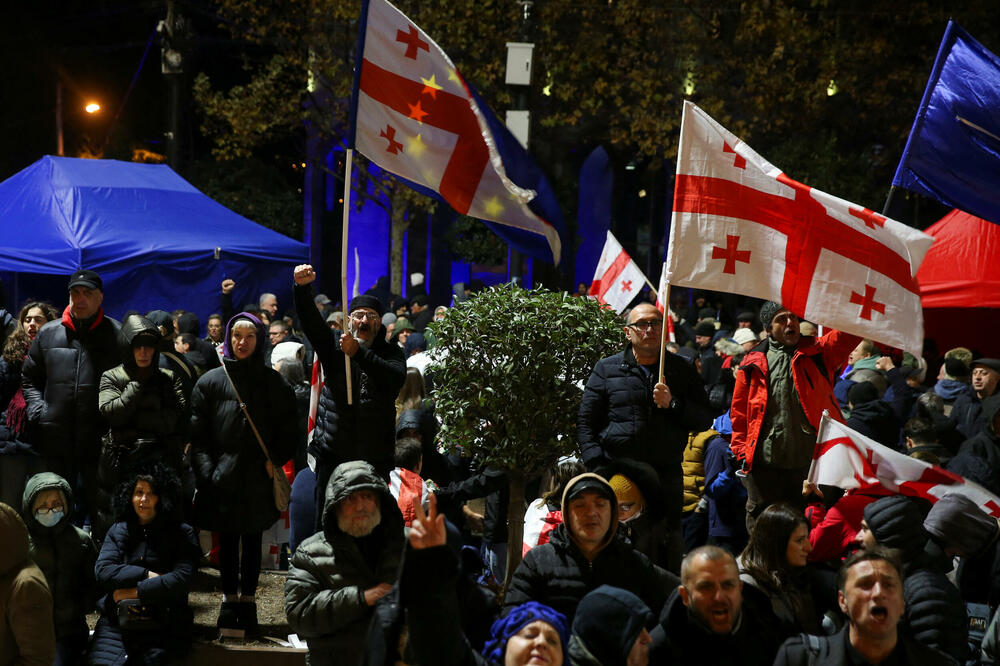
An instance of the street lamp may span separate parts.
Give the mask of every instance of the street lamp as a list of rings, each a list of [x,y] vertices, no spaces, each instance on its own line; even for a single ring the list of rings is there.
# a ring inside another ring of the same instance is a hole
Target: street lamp
[[[93,114],[101,110],[101,106],[97,102],[91,101],[83,109],[89,114]]]
[[[56,105],[55,112],[57,151],[57,156],[64,156],[64,152],[63,113],[63,87],[61,79],[56,85]],[[90,101],[82,108],[85,112],[91,115],[100,112],[102,108],[98,102],[94,101]]]

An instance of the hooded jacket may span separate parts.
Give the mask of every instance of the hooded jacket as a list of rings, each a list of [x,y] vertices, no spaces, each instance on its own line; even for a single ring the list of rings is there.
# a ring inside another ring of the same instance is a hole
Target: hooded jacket
[[[1000,392],[982,400],[982,414],[983,428],[979,433],[963,442],[956,456],[950,460],[946,469],[982,485],[995,494],[1000,494],[1000,480],[997,473],[1000,468],[1000,436],[995,432],[993,421],[1000,408]]]
[[[317,459],[319,465],[329,470],[346,461],[363,460],[370,462],[385,479],[394,465],[394,447],[395,401],[405,380],[406,368],[402,350],[397,344],[386,342],[384,328],[379,322],[371,346],[361,348],[351,359],[353,404],[348,405],[344,354],[339,347],[339,336],[326,325],[313,302],[312,286],[295,286],[296,311],[300,314],[303,330],[319,358],[326,377],[317,408],[316,425],[308,451]],[[324,480],[326,475],[317,473],[318,480]]]
[[[29,541],[27,527],[14,509],[5,504],[0,504],[0,565],[0,666],[51,666],[55,657],[55,635],[53,625],[53,603],[43,572],[29,559]]]
[[[956,574],[956,583],[965,602],[986,604],[995,609],[1000,605],[1000,526],[997,519],[986,514],[971,499],[956,493],[947,495],[933,506],[924,521],[924,527],[941,547],[955,549],[961,557]]]
[[[100,438],[108,428],[98,409],[99,384],[102,373],[120,363],[117,341],[119,324],[100,310],[88,328],[77,328],[81,324],[72,319],[68,305],[60,320],[49,322],[42,327],[29,349],[22,368],[24,394],[29,425],[38,427],[35,443],[41,456],[49,463],[50,468],[76,470],[78,463],[94,465],[98,457]]]
[[[73,505],[73,494],[67,481],[54,473],[41,473],[29,478],[24,491],[21,512],[30,536],[30,557],[43,572],[54,602],[54,620],[57,639],[74,635],[87,634],[86,614],[94,609],[97,596],[94,567],[98,551],[90,535],[73,525],[70,519]],[[45,490],[58,490],[62,492],[66,509],[65,517],[52,527],[43,526],[35,519],[32,509],[36,497]]]
[[[255,316],[241,312],[227,323],[224,347],[224,369],[220,367],[207,372],[198,381],[192,393],[191,406],[191,465],[196,478],[195,520],[201,528],[228,533],[254,534],[270,527],[280,517],[273,499],[273,483],[266,470],[266,458],[256,437],[241,408],[226,372],[235,386],[267,448],[276,469],[286,463],[294,454],[303,424],[298,423],[294,392],[281,375],[263,364],[263,342],[266,338],[266,329]],[[230,348],[233,323],[244,318],[254,324],[257,335],[256,347],[248,358],[237,361]]]
[[[654,618],[648,607],[633,593],[623,589],[602,585],[586,595],[580,602],[573,623],[568,655],[575,666],[626,666],[629,654],[641,632],[651,626]]]
[[[617,532],[618,524],[617,501],[611,500],[610,525],[602,540],[599,550],[592,560],[588,560],[574,540],[569,525],[565,522],[554,528],[548,543],[537,546],[529,551],[515,571],[504,600],[504,612],[529,600],[539,601],[562,613],[571,621],[581,599],[590,591],[604,584],[634,591],[654,613],[658,613],[665,601],[668,590],[676,584],[676,576],[654,566],[646,556],[638,552]],[[562,505],[563,517],[567,520],[567,499],[576,485],[586,480],[595,481],[606,486],[608,495],[614,499],[614,492],[604,479],[595,474],[587,473],[572,479],[564,491]]]
[[[801,336],[791,359],[791,369],[794,386],[806,418],[814,429],[818,429],[823,410],[828,410],[833,419],[844,421],[833,392],[833,386],[837,368],[841,366],[849,353],[861,341],[859,337],[838,331],[833,331],[819,338]],[[757,444],[766,433],[762,432],[768,402],[769,382],[767,352],[769,340],[764,340],[746,355],[737,374],[730,414],[733,428],[731,448],[739,461],[744,462],[746,471],[751,471]]]
[[[405,539],[402,516],[386,484],[369,464],[361,460],[340,464],[334,471],[326,487],[322,517],[323,529],[300,544],[291,561],[285,587],[285,610],[291,629],[309,643],[309,666],[341,664],[346,665],[360,664],[366,649],[366,639],[375,609],[364,602],[364,590],[383,583],[395,584],[401,568]],[[365,489],[375,492],[379,499],[381,521],[368,537],[355,538],[342,531],[337,524],[336,505],[353,492]],[[374,568],[364,554],[370,549],[378,553]]]

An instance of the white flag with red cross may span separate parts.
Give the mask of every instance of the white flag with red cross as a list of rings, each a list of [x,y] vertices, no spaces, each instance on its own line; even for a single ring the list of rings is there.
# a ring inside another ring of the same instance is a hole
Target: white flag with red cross
[[[610,231],[608,231],[606,240],[589,292],[593,296],[600,302],[609,305],[620,315],[641,291],[647,281],[646,277]]]
[[[824,414],[821,420],[813,460],[808,479],[813,483],[860,491],[882,488],[903,495],[924,498],[932,503],[953,492],[966,496],[990,516],[1000,517],[1000,499],[984,488],[942,468],[895,451],[872,440]]]
[[[746,295],[778,302],[805,319],[920,354],[923,340],[923,321],[916,272],[933,240],[931,236],[864,208],[792,180],[689,101],[684,104],[667,263],[667,278],[671,284]]]

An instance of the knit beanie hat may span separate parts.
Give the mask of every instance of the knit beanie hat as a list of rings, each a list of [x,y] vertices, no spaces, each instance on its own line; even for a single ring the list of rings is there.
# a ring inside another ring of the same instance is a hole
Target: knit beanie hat
[[[864,509],[864,518],[879,545],[900,550],[904,564],[911,561],[923,551],[929,537],[928,532],[923,528],[924,513],[914,499],[899,495],[885,497],[867,505]]]
[[[699,336],[710,337],[714,335],[717,330],[715,326],[714,319],[706,319],[699,322],[694,329],[696,335]]]
[[[355,297],[350,301],[349,312],[353,312],[358,309],[363,308],[369,308],[373,310],[381,317],[384,313],[384,308],[381,301],[377,297],[366,294],[362,294]]]
[[[780,304],[770,301],[761,306],[760,313],[760,320],[765,330],[769,330],[774,316],[783,308]]]
[[[579,640],[600,664],[609,666],[627,663],[629,653],[642,630],[653,621],[653,614],[643,601],[632,592],[607,585],[601,585],[583,597],[577,606],[572,628],[574,641]]]
[[[491,637],[486,643],[481,654],[492,664],[502,664],[508,640],[527,625],[539,620],[545,622],[553,627],[559,635],[564,655],[568,654],[568,635],[567,620],[564,615],[541,603],[534,601],[529,601],[514,608],[505,616],[495,621],[491,628]]]
[[[956,493],[951,493],[938,500],[931,509],[924,521],[924,527],[936,541],[946,548],[954,548],[961,557],[976,557],[1000,535],[1000,525],[996,519],[986,514],[974,501],[963,495]]]
[[[645,507],[645,500],[638,486],[629,478],[621,474],[614,474],[608,481],[612,488],[619,503],[637,503],[640,507]]]
[[[851,386],[848,391],[848,399],[850,403],[856,407],[860,405],[874,401],[879,399],[879,394],[878,390],[874,384],[868,381],[862,381]]]
[[[970,371],[967,365],[958,358],[947,358],[944,363],[947,375],[955,379],[963,379],[970,376]]]

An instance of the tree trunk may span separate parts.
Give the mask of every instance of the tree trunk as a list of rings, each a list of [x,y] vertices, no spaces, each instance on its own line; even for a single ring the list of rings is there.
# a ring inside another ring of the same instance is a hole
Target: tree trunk
[[[394,293],[403,295],[403,248],[405,237],[405,233],[409,225],[407,214],[407,203],[404,197],[395,192],[392,197],[392,205],[390,237],[391,241],[390,252],[390,277],[391,289]]]
[[[513,573],[522,560],[523,529],[524,525],[526,476],[522,470],[508,470],[507,474],[509,482],[509,497],[507,513],[507,559],[503,587],[504,594],[510,583]]]

